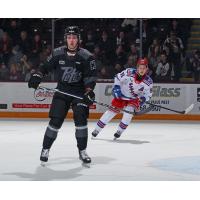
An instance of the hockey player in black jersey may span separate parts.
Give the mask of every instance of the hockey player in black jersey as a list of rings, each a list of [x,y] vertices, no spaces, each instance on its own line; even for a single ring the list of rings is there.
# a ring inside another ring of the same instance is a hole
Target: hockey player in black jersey
[[[89,113],[89,106],[92,105],[95,95],[93,91],[96,83],[96,68],[95,61],[90,52],[85,49],[79,47],[80,35],[79,28],[75,26],[70,26],[65,29],[65,33],[64,38],[67,44],[58,48],[53,51],[51,56],[48,57],[45,63],[40,66],[37,72],[33,73],[28,83],[29,88],[37,89],[42,80],[42,78],[50,72],[54,71],[57,76],[57,82],[58,80],[57,88],[61,91],[69,93],[78,96],[83,97],[83,100],[77,99],[73,97],[67,96],[56,92],[53,98],[52,103],[49,114],[50,119],[49,124],[46,130],[43,141],[43,147],[41,153],[40,160],[44,163],[48,161],[49,152],[51,147],[57,136],[58,132],[61,127],[71,105],[73,111],[73,115],[75,126],[75,133],[79,155],[80,160],[84,163],[91,163],[91,159],[88,155],[86,151],[87,146],[88,134],[87,121]]]

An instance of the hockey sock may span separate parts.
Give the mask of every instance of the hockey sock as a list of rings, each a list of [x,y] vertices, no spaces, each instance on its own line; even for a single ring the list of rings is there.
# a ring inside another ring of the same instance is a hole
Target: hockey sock
[[[105,112],[99,120],[96,125],[95,130],[97,130],[99,133],[105,126],[117,113],[110,110],[109,110]]]
[[[85,150],[87,148],[88,134],[88,130],[87,126],[76,126],[76,131],[75,133],[77,142],[77,146],[80,151],[83,150]]]
[[[132,114],[126,113],[124,111],[122,119],[118,127],[117,131],[121,133],[127,128],[130,123],[133,116]],[[127,105],[126,110],[132,111],[132,113],[134,108],[132,106],[128,106]]]
[[[43,149],[50,149],[53,143],[57,137],[57,134],[59,129],[57,129],[49,125],[48,126],[45,133],[43,141]]]

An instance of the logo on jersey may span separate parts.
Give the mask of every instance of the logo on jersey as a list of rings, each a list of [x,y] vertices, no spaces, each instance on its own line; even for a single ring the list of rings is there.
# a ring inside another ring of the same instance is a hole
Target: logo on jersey
[[[139,95],[135,94],[134,89],[133,83],[131,83],[133,82],[129,83],[129,90],[133,97],[137,97]]]
[[[91,60],[93,61],[90,61],[90,70],[95,70],[96,69],[96,65],[95,60]]]
[[[47,57],[47,62],[51,62],[50,61],[52,58],[52,53],[51,55]]]
[[[65,61],[63,60],[59,60],[59,64],[64,65],[65,63]]]
[[[77,68],[69,67],[61,67],[62,70],[64,70],[63,76],[62,77],[62,81],[70,83],[78,82],[80,81],[82,77],[81,72],[79,72],[75,69]]]
[[[138,90],[141,91],[145,90],[144,89],[144,87],[142,87]]]

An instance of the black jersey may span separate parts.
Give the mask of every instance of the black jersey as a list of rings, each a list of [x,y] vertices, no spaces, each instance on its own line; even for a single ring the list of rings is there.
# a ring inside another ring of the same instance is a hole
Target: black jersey
[[[41,65],[39,71],[44,75],[48,74],[50,72],[54,71],[55,75],[56,73],[56,78],[58,82],[57,88],[60,90],[68,92],[84,92],[85,88],[89,88],[94,89],[96,83],[95,83],[97,78],[96,73],[96,66],[95,61],[91,53],[85,49],[81,48],[80,47],[74,56],[70,56],[67,54],[67,50],[65,46],[63,46],[58,48],[54,49],[53,53],[47,58],[46,62]]]

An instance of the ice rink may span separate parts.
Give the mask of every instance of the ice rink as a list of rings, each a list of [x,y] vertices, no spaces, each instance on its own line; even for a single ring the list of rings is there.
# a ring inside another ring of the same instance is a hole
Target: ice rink
[[[0,181],[8,180],[47,181],[60,180],[58,181],[75,180],[83,180],[87,181],[94,180],[111,180],[115,181],[120,180],[161,180],[165,181],[172,180],[200,180],[200,122],[179,122],[133,121],[118,141],[113,141],[113,135],[118,125],[117,121],[109,124],[95,140],[91,140],[91,132],[95,126],[95,122],[89,122],[89,134],[88,153],[92,159],[92,164],[90,168],[84,168],[79,160],[74,133],[74,125],[72,121],[65,121],[59,133],[58,137],[51,150],[50,155],[49,162],[46,167],[41,167],[39,159],[44,132],[48,123],[48,120],[12,120],[0,119]]]

